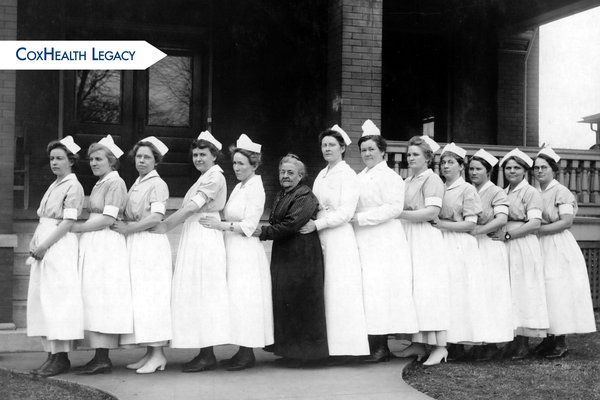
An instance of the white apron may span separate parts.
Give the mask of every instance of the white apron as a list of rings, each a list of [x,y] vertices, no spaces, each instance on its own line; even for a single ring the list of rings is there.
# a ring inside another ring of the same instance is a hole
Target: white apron
[[[77,266],[78,248],[77,236],[73,233],[67,233],[47,250],[42,260],[36,261],[31,265],[30,279],[27,304],[27,336],[43,336],[50,340],[71,340],[83,338],[83,310],[81,294],[81,285]],[[40,243],[54,231],[56,227],[62,220],[46,218],[41,218],[33,238],[33,243]]]

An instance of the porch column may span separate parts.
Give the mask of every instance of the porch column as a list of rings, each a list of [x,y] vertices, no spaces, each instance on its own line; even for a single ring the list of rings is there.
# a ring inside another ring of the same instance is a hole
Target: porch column
[[[328,58],[328,119],[331,125],[337,123],[349,134],[353,142],[347,151],[345,159],[351,167],[358,171],[364,167],[356,144],[362,132],[361,126],[365,119],[370,119],[380,127],[381,123],[382,38],[383,16],[383,0],[330,0],[329,7]]]
[[[0,71],[0,204],[0,329],[14,328],[12,317],[12,274],[14,259],[14,249],[17,243],[16,236],[13,232],[13,191],[15,140],[15,102],[16,71]],[[17,40],[17,0],[0,0],[0,40]]]

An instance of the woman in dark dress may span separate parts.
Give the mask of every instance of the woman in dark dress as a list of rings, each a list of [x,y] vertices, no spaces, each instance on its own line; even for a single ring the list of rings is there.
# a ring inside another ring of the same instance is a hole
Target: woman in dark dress
[[[279,180],[283,190],[277,194],[269,220],[270,225],[259,227],[255,233],[262,240],[273,240],[271,264],[272,293],[274,313],[274,345],[267,349],[273,351],[275,355],[282,356],[281,362],[290,366],[300,366],[308,362],[326,358],[328,353],[325,319],[324,294],[324,265],[319,238],[316,231],[309,234],[299,234],[299,229],[317,214],[318,201],[308,186],[300,183],[305,174],[304,164],[294,155],[287,155],[279,163]]]

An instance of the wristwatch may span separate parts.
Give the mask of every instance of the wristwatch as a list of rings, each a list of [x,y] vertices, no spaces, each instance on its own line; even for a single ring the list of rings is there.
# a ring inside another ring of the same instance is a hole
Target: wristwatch
[[[233,222],[230,222],[229,231],[233,232],[234,231],[234,227]]]
[[[511,239],[512,237],[510,233],[508,232],[506,232],[504,236],[505,241],[507,241]]]

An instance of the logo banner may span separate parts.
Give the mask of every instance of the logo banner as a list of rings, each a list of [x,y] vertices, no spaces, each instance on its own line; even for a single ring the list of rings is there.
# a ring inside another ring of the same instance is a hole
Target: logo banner
[[[145,41],[0,41],[0,70],[144,70],[164,58],[166,54]]]

